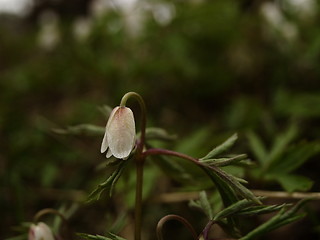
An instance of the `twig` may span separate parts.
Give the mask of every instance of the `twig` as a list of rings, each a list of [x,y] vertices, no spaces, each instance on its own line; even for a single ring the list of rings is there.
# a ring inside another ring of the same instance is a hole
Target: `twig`
[[[259,196],[263,196],[273,198],[284,198],[297,199],[312,198],[316,200],[320,200],[320,192],[292,192],[292,193],[281,191],[275,191],[257,190],[251,190],[255,195]]]

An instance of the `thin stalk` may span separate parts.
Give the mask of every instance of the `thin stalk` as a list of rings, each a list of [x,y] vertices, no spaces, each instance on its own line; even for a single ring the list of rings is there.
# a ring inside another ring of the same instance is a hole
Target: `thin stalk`
[[[198,240],[198,238],[197,234],[191,224],[184,218],[180,216],[176,215],[167,215],[160,219],[160,220],[157,225],[157,236],[158,240],[164,240],[162,233],[162,230],[165,223],[170,220],[175,220],[180,222],[189,230],[193,237],[193,239]]]
[[[140,128],[141,133],[139,141],[137,143],[137,147],[135,155],[136,169],[136,186],[135,209],[135,240],[141,240],[142,217],[142,205],[143,183],[143,170],[145,157],[143,155],[143,150],[145,143],[146,121],[146,107],[143,99],[138,93],[134,92],[128,92],[123,96],[121,100],[120,107],[125,107],[127,100],[131,97],[135,98],[138,102],[141,110],[141,130]]]
[[[141,240],[142,217],[142,204],[143,184],[143,171],[144,159],[137,159],[136,162],[136,187],[135,206],[135,240]]]

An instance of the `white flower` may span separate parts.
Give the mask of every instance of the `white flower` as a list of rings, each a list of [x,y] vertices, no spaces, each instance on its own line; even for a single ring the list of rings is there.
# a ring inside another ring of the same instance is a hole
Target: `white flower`
[[[28,239],[29,240],[55,240],[55,239],[51,230],[45,223],[41,222],[40,221],[37,225],[33,224],[31,226],[29,230]]]
[[[121,107],[117,106],[119,107],[114,108],[110,115],[106,126],[106,130],[104,136],[101,147],[101,153],[105,152],[108,149],[106,156],[108,158],[112,156],[112,155],[117,158],[122,159],[126,159],[130,154],[134,146],[135,142],[135,123],[133,113],[131,109],[126,107]]]

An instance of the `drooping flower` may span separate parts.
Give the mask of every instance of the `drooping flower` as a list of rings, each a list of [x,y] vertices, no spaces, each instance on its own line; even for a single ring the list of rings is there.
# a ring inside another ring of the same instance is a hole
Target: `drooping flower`
[[[45,223],[41,222],[40,221],[37,225],[33,224],[30,227],[28,235],[28,240],[55,240],[55,239],[51,230]]]
[[[101,147],[101,153],[105,152],[108,149],[106,156],[108,158],[112,156],[112,155],[117,158],[122,159],[126,159],[130,154],[134,146],[135,142],[135,123],[133,113],[131,109],[127,107],[121,107],[117,106],[119,107],[115,107],[111,113],[107,123],[105,132]]]

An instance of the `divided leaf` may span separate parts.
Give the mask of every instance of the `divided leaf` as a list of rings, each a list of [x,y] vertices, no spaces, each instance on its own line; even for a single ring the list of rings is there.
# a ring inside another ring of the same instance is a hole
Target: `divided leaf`
[[[283,206],[281,210],[273,217],[250,232],[245,236],[239,239],[242,240],[253,240],[258,238],[256,237],[262,236],[266,233],[285,225],[295,221],[305,216],[305,214],[296,214],[299,209],[308,201],[311,199],[304,199],[300,201],[294,206],[291,209],[287,210],[287,205]]]

